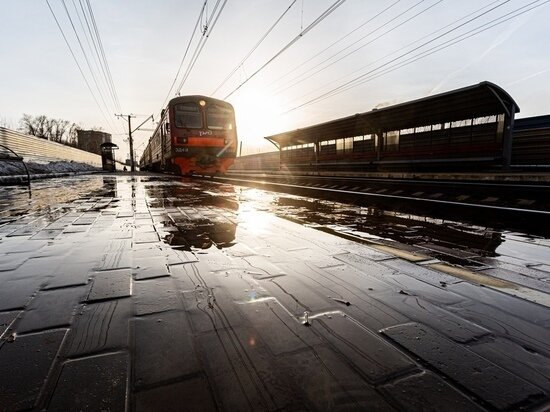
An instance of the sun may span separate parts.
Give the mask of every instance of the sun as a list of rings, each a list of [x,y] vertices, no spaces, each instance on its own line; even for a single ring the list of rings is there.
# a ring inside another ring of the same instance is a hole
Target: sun
[[[281,109],[282,105],[280,99],[275,96],[264,94],[258,91],[250,90],[238,95],[232,103],[234,107],[236,118],[238,135],[244,146],[253,147],[266,147],[271,150],[275,150],[273,146],[262,138],[266,136],[284,130],[287,125],[281,113]]]

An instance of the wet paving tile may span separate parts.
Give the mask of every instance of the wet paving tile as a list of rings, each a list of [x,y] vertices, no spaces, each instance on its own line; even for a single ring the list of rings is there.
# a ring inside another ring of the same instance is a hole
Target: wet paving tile
[[[54,239],[63,232],[61,229],[43,229],[30,238],[40,240],[52,240]]]
[[[416,364],[409,358],[375,334],[368,331],[343,314],[338,314],[328,317],[317,318],[311,320],[311,327],[334,348],[354,365],[356,369],[372,383],[377,383],[386,381],[393,377],[417,370]],[[351,342],[361,342],[360,346]]]
[[[23,333],[32,331],[65,327],[70,325],[75,310],[79,302],[86,294],[85,288],[81,287],[79,288],[70,288],[66,290],[42,291],[35,297],[32,300],[20,317],[15,327],[16,333]]]
[[[79,356],[93,354],[107,351],[128,350],[128,342],[129,336],[128,323],[133,314],[134,308],[131,299],[114,299],[105,301],[95,302],[80,306],[77,310],[62,353],[67,357],[72,358]]]
[[[402,410],[424,412],[431,411],[435,412],[440,411],[484,411],[484,408],[475,404],[468,396],[461,393],[448,384],[445,380],[430,372],[423,372],[425,373],[404,378],[395,382],[389,383],[381,387],[382,392],[385,393],[398,403]],[[430,390],[418,390],[421,388],[430,388]]]
[[[136,232],[138,233],[134,233],[134,239],[135,243],[154,243],[159,241],[160,240],[158,234],[155,232]]]
[[[0,374],[0,408],[4,410],[16,410],[31,409],[35,405],[41,389],[45,382],[50,369],[67,330],[57,330],[22,336],[9,343],[4,343],[0,350],[0,360],[3,370],[12,372]]]
[[[132,279],[130,270],[123,269],[122,270],[99,272],[92,274],[92,286],[86,300],[89,302],[121,298],[131,296],[132,292]]]
[[[185,405],[185,409],[191,411],[198,411],[213,412],[218,410],[216,405],[208,383],[204,378],[199,377],[197,378],[192,378],[179,382],[136,393],[134,402],[136,412],[146,412],[150,411],[167,412],[174,410],[174,405]]]
[[[0,284],[1,297],[0,302],[0,311],[6,311],[24,308],[31,300],[35,294],[40,288],[44,281],[39,278],[31,278],[29,279],[3,280]]]
[[[128,360],[129,356],[125,353],[110,354],[68,361],[63,364],[62,370],[51,400],[48,406],[48,410],[57,411],[84,410],[90,410],[92,407],[97,410],[108,411],[124,410],[126,406],[126,395]],[[86,381],[86,385],[81,384]]]
[[[321,344],[321,340],[316,334],[294,317],[290,316],[283,306],[273,299],[268,299],[264,300],[260,300],[247,303],[241,304],[239,308],[250,322],[273,354],[277,356],[284,353],[293,352],[306,349],[312,346]]]
[[[137,280],[142,280],[163,277],[170,276],[170,272],[168,268],[166,256],[156,256],[158,257],[138,258],[133,258],[134,268],[133,270],[134,274],[134,278]],[[140,256],[139,252],[135,255]]]
[[[134,346],[136,350],[134,360],[134,375],[133,387],[142,388],[188,376],[199,372],[200,368],[194,347],[191,331],[188,325],[188,321],[184,312],[179,311],[153,315],[133,320],[132,325],[134,333]],[[170,335],[170,339],[163,338]]]
[[[451,378],[457,381],[466,388],[498,409],[514,408],[529,400],[529,398],[544,398],[543,390],[529,383],[471,351],[465,347],[451,342],[427,327],[416,323],[411,323],[386,329],[382,332],[415,355],[427,362],[434,368]]]
[[[8,334],[12,333],[12,329],[10,327],[16,318],[19,316],[20,312],[18,311],[14,311],[10,312],[1,312],[0,315],[0,341],[4,338],[6,334]]]
[[[6,255],[0,255],[0,272],[7,272],[12,271],[16,269],[22,265],[30,257],[26,254],[15,254],[11,253]]]
[[[137,316],[141,316],[156,313],[165,312],[171,310],[183,309],[182,301],[180,297],[181,292],[177,290],[177,286],[172,279],[154,279],[152,280],[135,282],[133,294],[135,299],[135,312]]]

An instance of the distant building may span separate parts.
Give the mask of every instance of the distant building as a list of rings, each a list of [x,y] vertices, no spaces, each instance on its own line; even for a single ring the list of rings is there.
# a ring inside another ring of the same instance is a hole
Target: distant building
[[[112,142],[111,138],[111,134],[99,131],[89,130],[77,130],[77,148],[96,154],[101,155],[101,149],[100,145],[103,143]]]

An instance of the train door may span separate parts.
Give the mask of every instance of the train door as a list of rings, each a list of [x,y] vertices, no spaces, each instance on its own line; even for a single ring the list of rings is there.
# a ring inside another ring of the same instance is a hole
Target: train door
[[[161,125],[160,130],[160,155],[161,153],[160,160],[160,169],[161,171],[165,171],[166,167],[165,150],[165,143],[164,145],[166,133],[164,126],[165,125]]]

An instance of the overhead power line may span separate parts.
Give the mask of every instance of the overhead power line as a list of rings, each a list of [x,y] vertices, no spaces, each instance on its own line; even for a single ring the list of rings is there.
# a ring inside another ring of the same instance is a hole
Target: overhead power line
[[[205,46],[207,41],[213,30],[222,12],[226,5],[228,0],[224,0],[218,12],[217,10],[220,2],[220,0],[217,1],[211,14],[207,21],[204,29],[203,34],[188,65],[187,69],[176,91],[176,94],[179,94],[183,86],[190,75],[195,65]]]
[[[286,8],[284,12],[280,15],[274,23],[260,39],[246,55],[235,67],[226,77],[216,88],[211,94],[213,97],[217,92],[237,71],[246,61],[262,43],[294,5],[298,0],[292,0],[291,4]],[[303,16],[303,8],[302,10],[302,18]]]
[[[60,0],[66,13],[68,19],[75,35],[79,46],[94,83],[97,89],[99,96],[108,112],[108,106],[106,102],[102,91],[99,85],[90,61],[79,36],[71,16],[64,0]]]
[[[57,26],[61,33],[63,38],[76,65],[90,93],[106,123],[112,127],[112,124],[107,117],[96,96],[74,52],[66,36],[64,31],[61,26],[48,0],[46,0],[49,9],[55,21]]]
[[[393,59],[349,81],[323,94],[300,105],[286,111],[285,113],[293,111],[351,89],[374,79],[392,72],[454,45],[473,37],[510,20],[518,17],[530,11],[540,7],[550,2],[550,0],[546,0],[541,3],[541,0],[536,0],[494,19],[431,48],[423,51],[405,60],[388,67],[385,67],[414,51],[442,37],[438,36],[416,48]],[[468,23],[467,21],[456,28],[461,27]],[[382,68],[382,71],[375,73]]]
[[[205,0],[201,8],[199,15],[197,19],[190,38],[183,56],[181,60],[176,73],[166,97],[163,102],[161,106],[163,109],[170,96],[176,82],[178,78],[184,62],[189,50],[195,35],[200,22],[201,22],[204,11],[207,4],[208,0]]]
[[[368,45],[373,43],[421,15],[425,13],[445,0],[438,0],[411,16],[370,40],[337,59],[331,62],[312,73],[309,73],[342,53],[387,25],[396,20],[424,2],[426,0],[422,0],[378,27],[340,51],[321,62],[300,75],[292,79],[289,85],[277,91],[279,93],[288,89],[302,82],[306,75],[308,79],[313,76],[327,69],[337,63],[362,49]]]
[[[281,76],[269,84],[268,87],[278,82],[290,74],[294,72],[325,52],[351,35],[366,25],[380,16],[400,2],[400,0],[396,0],[396,1],[385,8],[384,9],[368,19],[364,22],[343,36],[303,62],[299,64],[292,69]]]
[[[282,54],[295,43],[327,17],[347,0],[337,0],[305,29],[302,31],[278,52],[265,63],[243,82],[226,96],[225,96],[224,100],[228,99],[232,95],[260,72]]]
[[[65,0],[61,0],[61,4],[74,35],[73,42],[75,38],[82,56],[77,55],[59,19],[48,1],[47,5],[80,72],[107,125],[115,130],[120,125],[111,116],[106,115],[121,107],[107,61],[91,5],[88,0],[79,0],[80,12],[75,0],[71,0],[74,10],[72,14],[68,7]],[[74,15],[79,20],[81,30],[77,29]],[[83,5],[83,1],[87,1],[87,9]],[[81,63],[84,58],[85,66]]]
[[[103,63],[107,73],[108,82],[114,96],[117,108],[120,108],[120,104],[111,72],[106,56],[105,52],[99,31],[93,11],[89,0],[86,0],[87,7],[89,12],[96,37],[97,42],[100,50]]]
[[[377,59],[341,77],[319,87],[309,92],[301,97],[305,97],[318,91],[326,87],[331,84],[337,83],[381,61],[403,50],[407,49],[411,46],[444,30],[485,10],[486,9],[491,8],[465,23],[465,24],[483,16],[496,9],[497,8],[503,6],[511,0],[497,0],[492,2],[445,25],[436,30],[429,33]],[[497,3],[500,3],[497,7],[489,8]]]

